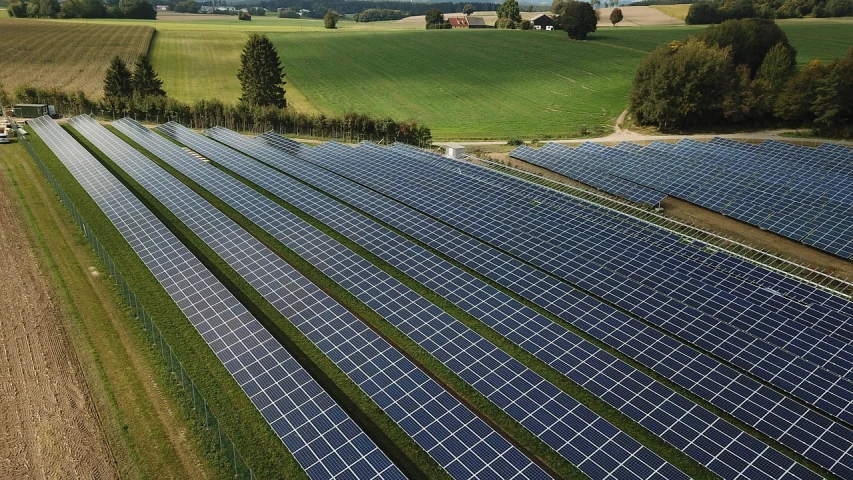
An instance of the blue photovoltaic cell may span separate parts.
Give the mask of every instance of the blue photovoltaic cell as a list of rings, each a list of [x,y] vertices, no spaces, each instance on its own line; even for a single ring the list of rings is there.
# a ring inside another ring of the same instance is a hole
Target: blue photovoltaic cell
[[[401,200],[506,250],[535,265],[550,271],[576,285],[645,318],[690,343],[711,352],[833,416],[853,420],[853,389],[846,380],[752,336],[695,309],[628,280],[615,277],[612,272],[563,250],[558,251],[520,231],[509,222],[516,220],[497,207],[505,199],[498,197],[480,197],[470,190],[470,183],[460,184],[438,169],[426,169],[392,150],[383,160],[378,156],[364,156],[365,163],[354,170],[351,165],[335,164],[328,159],[311,159],[332,169],[349,169],[348,175],[361,178],[372,187],[387,192]],[[382,172],[370,179],[372,172]]]
[[[733,415],[828,468],[836,469],[843,476],[852,467],[849,454],[835,445],[848,445],[853,439],[851,431],[766,387],[661,334],[537,271],[529,268],[465,235],[393,201],[310,164],[283,156],[273,159],[263,156],[264,160],[285,172],[334,195],[421,240],[581,328]],[[360,149],[341,147],[335,151],[340,163],[360,172],[364,170],[364,161],[356,154]],[[267,143],[275,145],[280,137],[266,134],[251,143]],[[522,330],[521,336],[534,336],[529,330]],[[324,147],[319,147],[305,152],[314,152]]]
[[[46,116],[28,122],[108,217],[197,330],[310,477],[316,479],[357,477],[404,478],[402,474],[334,401],[202,264],[143,204],[54,121]]]
[[[389,321],[498,406],[587,474],[595,478],[614,477],[683,476],[679,471],[628,436],[448,314],[427,301],[386,273],[331,239],[317,232],[324,245],[323,252],[299,251],[299,245],[306,240],[297,235],[278,236],[279,239]],[[230,169],[251,160],[211,140],[200,136],[178,125],[168,124],[160,129],[177,140],[210,159]],[[294,230],[293,221],[276,228],[275,224],[286,220],[283,215],[268,216],[269,211],[251,207],[266,198],[256,192],[258,200],[239,205],[230,202],[238,210],[274,235],[280,230]],[[233,194],[228,191],[240,185],[232,179],[233,186],[226,189],[214,184],[204,185],[225,201]]]
[[[833,146],[814,149],[769,141],[757,146],[742,146],[729,140],[717,139],[704,143],[687,139],[671,145],[655,142],[641,149],[620,145],[613,148],[587,143],[573,150],[550,143],[538,150],[522,147],[511,152],[511,156],[580,180],[587,172],[594,171],[599,176],[610,175],[653,188],[846,258],[853,256],[853,226],[844,211],[853,205],[853,177],[850,173],[849,149]],[[823,215],[823,221],[816,221]]]
[[[229,169],[264,188],[337,230],[459,306],[571,379],[595,393],[628,416],[633,418],[725,479],[738,474],[744,477],[777,478],[787,472],[796,477],[806,474],[793,461],[665,387],[497,290],[420,247],[317,191],[264,166],[247,162],[234,162],[226,165]],[[279,164],[280,152],[222,128],[215,128],[206,132],[209,136],[264,162]],[[776,465],[776,470],[738,472],[714,459],[725,454],[751,458],[762,458],[765,465]],[[844,439],[836,438],[843,445]]]
[[[544,478],[548,476],[541,469],[371,329],[226,216],[185,185],[87,116],[76,116],[69,122],[161,202],[226,261],[326,354],[369,396],[455,478]],[[170,144],[172,151],[188,156],[197,164],[219,171]],[[320,238],[314,238],[313,248],[324,249]],[[312,239],[305,244],[311,249]]]

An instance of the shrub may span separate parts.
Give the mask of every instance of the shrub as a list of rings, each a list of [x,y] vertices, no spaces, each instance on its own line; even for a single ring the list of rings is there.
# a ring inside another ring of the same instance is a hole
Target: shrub
[[[251,15],[247,12],[240,11],[238,15],[238,20],[245,21],[251,21],[252,18]]]
[[[516,138],[512,138],[507,141],[507,145],[512,146],[519,146],[524,144],[523,140]]]

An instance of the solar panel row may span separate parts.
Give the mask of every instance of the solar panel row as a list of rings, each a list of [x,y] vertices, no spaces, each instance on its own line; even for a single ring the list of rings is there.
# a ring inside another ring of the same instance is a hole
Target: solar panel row
[[[322,249],[304,249],[305,238],[298,230],[312,230],[282,216],[270,216],[271,208],[258,209],[254,207],[266,197],[256,192],[257,199],[233,201],[230,189],[239,186],[239,182],[231,178],[232,187],[223,188],[223,184],[204,183],[199,179],[200,184],[227,202],[276,237],[390,322],[542,440],[587,474],[595,478],[621,477],[679,477],[684,475],[634,440],[445,312],[427,301],[391,276],[318,231],[312,233],[323,245]],[[204,156],[229,168],[235,168],[251,160],[213,141],[175,124],[167,124],[161,130]],[[285,236],[281,232],[296,232]]]
[[[744,283],[733,285],[732,279],[724,275],[714,276],[710,268],[702,272],[699,264],[683,259],[672,253],[627,236],[621,231],[611,228],[612,223],[592,221],[575,208],[552,208],[551,204],[538,206],[532,214],[530,203],[535,196],[521,195],[503,203],[514,219],[513,224],[518,228],[561,248],[576,251],[581,258],[594,261],[601,266],[756,335],[843,376],[849,376],[853,367],[853,348],[846,343],[852,336],[853,319],[821,306],[807,306],[780,296],[768,296],[765,291]],[[429,165],[447,167],[472,178],[475,184],[498,175],[494,172],[482,173],[483,169],[473,165],[442,160]],[[487,192],[506,193],[500,187],[489,182]],[[840,331],[840,338],[827,337],[828,332]]]
[[[402,474],[350,418],[245,308],[159,220],[125,187],[51,119],[46,116],[28,122],[83,187],[132,247],[179,307],[311,478],[405,478]]]
[[[385,159],[373,154],[365,157],[358,170],[347,174],[362,178],[373,188],[377,188],[446,222],[502,248],[535,265],[551,272],[575,285],[646,319],[688,342],[712,353],[819,408],[836,417],[851,419],[853,391],[848,381],[722,322],[650,289],[623,278],[614,277],[613,273],[591,262],[580,260],[570,252],[551,248],[541,240],[515,230],[510,216],[499,208],[490,208],[500,202],[500,198],[478,196],[472,193],[472,186],[436,169],[426,170],[407,161],[405,157],[392,152]],[[349,165],[323,160],[322,164],[334,169],[347,169]]]
[[[272,165],[349,203],[419,239],[504,286],[524,296],[632,357],[701,397],[828,468],[850,462],[841,459],[849,454],[832,446],[848,444],[852,438],[849,430],[760,384],[660,333],[578,292],[546,275],[498,252],[461,233],[389,199],[365,189],[331,173],[304,162],[295,162],[282,157],[271,161]],[[356,149],[344,148],[340,155],[341,164],[350,166],[353,171],[365,171],[363,163],[355,153]],[[264,134],[255,143],[265,142],[275,145],[279,136]],[[521,335],[533,335],[527,330],[521,330]]]
[[[622,178],[678,197],[846,258],[853,256],[853,178],[842,160],[850,158],[849,149],[845,151],[841,147],[818,149],[790,146],[777,142],[766,142],[757,147],[738,148],[729,141],[701,142],[683,140],[675,145],[656,142],[640,150],[622,145],[613,148],[587,143],[573,149],[550,143],[538,151],[527,148],[514,151],[511,155],[534,164],[577,178],[589,170]]]
[[[734,476],[775,478],[789,470],[793,462],[735,427],[573,334],[504,294],[431,253],[317,191],[265,167],[247,162],[234,162],[223,165],[341,232],[462,308],[606,401],[725,478]],[[279,164],[283,158],[279,151],[249,140],[229,130],[217,128],[207,131],[209,136],[264,162]],[[719,461],[725,458],[757,458],[761,468],[737,467],[737,463]],[[323,190],[325,185],[310,182]],[[299,175],[304,182],[311,180]]]
[[[679,236],[627,219],[622,215],[609,215],[600,208],[595,210],[579,201],[567,201],[567,196],[551,192],[518,179],[509,178],[497,172],[489,172],[467,162],[451,161],[433,154],[433,165],[457,172],[480,181],[484,181],[520,199],[519,208],[528,207],[530,202],[545,204],[566,216],[563,222],[550,221],[540,227],[548,228],[556,224],[561,230],[546,237],[556,242],[568,243],[565,237],[573,235],[589,245],[584,250],[591,253],[601,246],[606,246],[606,254],[598,258],[611,263],[604,266],[621,266],[631,262],[632,268],[624,269],[622,273],[653,288],[666,282],[667,278],[650,278],[646,272],[636,272],[633,268],[654,268],[664,264],[666,269],[680,274],[676,281],[680,283],[685,276],[722,289],[752,303],[778,312],[802,324],[816,328],[827,334],[839,333],[845,341],[853,341],[853,327],[849,327],[850,315],[843,312],[844,307],[853,311],[853,303],[813,288],[805,288],[804,284],[763,269],[764,283],[771,277],[773,290],[740,280],[713,268],[714,260],[719,258],[737,266],[745,263],[727,255],[709,254],[683,242]],[[776,290],[803,292],[822,304],[802,304],[803,294],[790,298]],[[634,239],[625,246],[632,252],[624,252],[610,245],[623,244]],[[589,233],[577,233],[583,225]],[[611,255],[622,255],[618,262]],[[590,242],[588,238],[597,238],[599,242]]]
[[[584,212],[594,211],[585,217],[600,224],[607,217],[613,220],[606,223],[611,228],[712,268],[702,275],[703,279],[713,281],[713,269],[732,274],[763,288],[751,294],[753,298],[763,294],[767,296],[763,303],[779,303],[779,296],[785,296],[804,303],[815,310],[815,315],[819,317],[827,314],[827,309],[836,310],[849,317],[853,314],[853,303],[825,291],[759,266],[722,254],[704,252],[697,246],[685,243],[677,236],[625,215],[592,205],[579,199],[567,200],[566,196],[561,195],[562,199],[556,200],[557,194],[529,184],[526,188],[518,186],[527,182],[503,179],[500,183],[508,182],[514,185],[504,187],[510,190],[518,189],[536,194],[532,198],[551,204],[578,206]],[[447,168],[466,170],[464,166],[460,167],[464,162],[449,162],[445,160],[440,163],[449,164]],[[617,148],[642,149],[637,144],[619,144]],[[481,169],[476,169],[480,178],[488,175],[480,174]],[[540,199],[543,195],[548,201]]]
[[[310,339],[443,467],[456,478],[543,478],[547,476],[539,467],[377,334],[225,215],[177,179],[139,153],[89,117],[77,116],[69,122],[172,212]],[[183,165],[196,164],[235,180],[160,138],[177,155],[188,157]],[[306,458],[331,454],[331,446],[321,445],[322,449],[304,452]],[[323,249],[322,239],[308,237],[306,247]],[[344,455],[347,450],[340,450],[335,454]]]

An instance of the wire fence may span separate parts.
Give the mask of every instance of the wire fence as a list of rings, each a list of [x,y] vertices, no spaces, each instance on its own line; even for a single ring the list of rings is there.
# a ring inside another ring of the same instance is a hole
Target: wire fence
[[[199,391],[168,343],[163,337],[153,318],[149,315],[119,271],[94,233],[84,220],[47,167],[23,135],[19,135],[18,138],[35,162],[77,224],[81,229],[120,290],[123,298],[132,309],[136,317],[140,320],[154,347],[158,349],[175,380],[179,381],[192,405],[192,410],[200,424],[211,432],[212,437],[228,462],[233,468],[235,478],[254,480],[254,475],[230,438],[222,429],[220,423]]]

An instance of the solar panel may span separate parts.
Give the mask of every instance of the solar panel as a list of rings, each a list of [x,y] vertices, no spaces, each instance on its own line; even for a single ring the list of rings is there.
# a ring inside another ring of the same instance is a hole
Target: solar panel
[[[346,173],[374,188],[389,194],[463,230],[502,248],[537,266],[545,269],[590,292],[646,319],[688,342],[715,354],[833,416],[853,418],[853,389],[838,376],[698,311],[652,290],[617,277],[594,263],[578,258],[565,250],[555,251],[506,222],[517,218],[499,209],[487,209],[502,198],[481,198],[473,195],[467,183],[461,185],[434,169],[427,171],[414,168],[405,158],[392,152],[382,159],[379,155],[367,156],[356,172]],[[351,165],[333,164],[331,159],[311,159],[322,165],[337,171],[350,170]],[[368,178],[373,172],[380,172],[382,177]],[[417,188],[419,193],[416,197],[411,191]]]
[[[648,477],[683,477],[679,471],[609,423],[450,315],[424,299],[391,276],[331,239],[317,232],[323,248],[314,250],[301,247],[306,241],[303,235],[282,236],[279,232],[295,230],[294,223],[279,215],[269,218],[270,209],[255,209],[256,200],[237,202],[228,200],[232,197],[231,189],[240,187],[238,182],[232,178],[228,190],[213,182],[203,185],[259,225],[266,224],[266,230],[310,262],[409,337],[552,448],[592,477]],[[177,125],[169,124],[160,129],[185,145],[230,169],[251,161],[242,155]],[[192,176],[194,169],[187,169],[187,175]],[[259,201],[264,197],[256,192]]]
[[[690,302],[691,297],[700,297],[702,302],[693,305],[713,315],[729,303],[728,311],[719,311],[723,320],[738,322],[744,316],[762,318],[768,314],[761,309],[755,312],[740,311],[741,305],[734,307],[728,293],[770,310],[773,321],[790,326],[798,338],[810,338],[804,342],[810,348],[821,348],[818,344],[824,335],[853,333],[845,330],[853,323],[848,315],[815,306],[806,306],[793,299],[789,300],[767,290],[736,280],[695,263],[678,258],[678,248],[684,245],[677,236],[670,235],[664,245],[677,250],[671,254],[665,249],[658,248],[661,244],[658,232],[648,232],[638,228],[625,229],[621,222],[610,221],[603,215],[590,215],[588,211],[571,204],[553,194],[543,193],[542,189],[495,172],[486,172],[483,168],[466,162],[454,161],[435,155],[417,152],[410,158],[423,161],[434,160],[428,164],[465,175],[476,183],[481,181],[500,189],[504,197],[508,191],[517,197],[517,225],[550,242],[570,248],[582,246],[585,253],[596,256],[601,265],[658,290],[675,279],[675,290],[665,292],[678,300]],[[526,212],[532,199],[560,212]],[[844,346],[830,339],[829,353],[816,352],[823,359],[816,362],[821,365],[834,356],[833,350]],[[682,280],[684,275],[707,284],[707,287],[686,286]],[[533,226],[519,217],[526,215],[530,217],[537,215],[545,221]],[[798,342],[797,338],[786,337],[775,344],[786,348],[790,342]],[[843,369],[835,370],[840,374],[846,374],[849,365]],[[840,339],[845,342],[853,338],[841,334]],[[410,154],[413,149],[395,145],[395,149],[405,148]],[[652,245],[642,243],[652,239]],[[801,355],[802,349],[793,351]]]
[[[794,462],[695,404],[532,310],[433,254],[313,189],[263,166],[244,162],[230,162],[225,166],[245,178],[261,186],[342,233],[454,303],[574,381],[593,392],[618,409],[725,478],[737,475],[777,478],[790,469]],[[207,131],[209,136],[262,161],[278,164],[279,152],[222,128],[215,128]],[[751,458],[765,458],[767,465],[777,465],[774,472],[736,472],[733,467],[713,460],[726,451]]]
[[[456,478],[533,477],[548,477],[540,468],[376,333],[238,225],[185,185],[115,136],[89,117],[77,116],[69,122],[177,216],[313,342],[449,473]],[[170,144],[173,153],[192,158],[192,162],[222,174],[218,170]],[[322,239],[308,237],[306,246],[323,249]],[[329,454],[327,446],[317,454]]]
[[[848,206],[853,204],[853,178],[838,174],[844,170],[836,158],[846,158],[830,149],[820,153],[815,149],[785,145],[778,142],[766,142],[759,147],[739,148],[724,140],[707,143],[683,140],[672,146],[656,142],[639,150],[623,146],[613,148],[584,144],[576,149],[547,145],[537,151],[530,149],[510,153],[524,155],[518,159],[565,174],[582,181],[587,167],[593,167],[598,175],[611,175],[665,192],[800,241],[811,233],[803,225],[822,212],[837,210],[828,205],[833,202]],[[853,237],[848,226],[839,224],[841,217],[817,231],[812,239],[804,242],[846,258],[853,254]],[[783,215],[791,209],[788,197],[795,199],[799,216]]]
[[[28,122],[74,176],[128,242],[200,334],[295,458],[311,478],[329,478],[340,475],[382,478],[405,478],[387,457],[295,360],[168,229],[125,187],[51,119],[46,116]]]
[[[345,201],[420,240],[528,299],[715,405],[827,468],[849,468],[848,454],[838,451],[836,445],[848,444],[853,438],[849,430],[800,404],[667,336],[573,289],[568,286],[497,251],[464,234],[383,196],[309,163],[282,156],[275,159],[263,158],[273,166]],[[357,149],[342,147],[335,150],[341,165],[347,165],[354,171],[366,171]],[[275,145],[280,137],[266,133],[252,143]],[[535,336],[528,329],[519,329],[518,336]],[[313,152],[324,147],[305,151]]]

